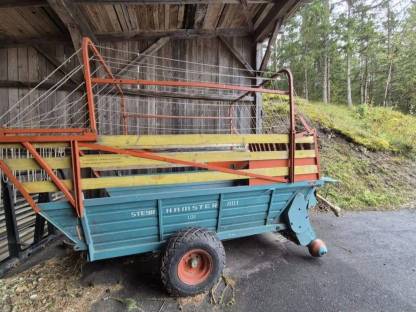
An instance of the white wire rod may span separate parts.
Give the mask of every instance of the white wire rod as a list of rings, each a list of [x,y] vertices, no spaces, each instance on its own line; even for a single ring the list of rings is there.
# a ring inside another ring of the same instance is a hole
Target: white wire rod
[[[14,118],[10,119],[6,125],[10,124],[18,118],[23,118],[36,107],[38,107],[42,103],[53,93],[70,79],[72,75],[76,73],[78,70],[82,68],[82,65],[79,65],[79,66],[75,68],[67,75],[52,87],[49,89],[39,97],[36,99],[21,112],[14,117]],[[28,112],[26,110],[30,108],[31,108]],[[21,102],[20,100],[17,102]],[[21,114],[25,113],[25,115]],[[40,100],[38,99],[43,98]],[[37,103],[36,105],[34,104]]]
[[[128,128],[137,128],[153,130],[171,130],[180,131],[184,130],[188,131],[209,130],[217,130],[222,128],[216,128],[205,126],[207,127],[201,127],[201,126],[190,128],[185,128],[183,127],[179,128],[159,127],[143,126],[136,124],[138,125],[128,125]],[[111,125],[118,126],[124,126],[120,123],[114,123],[102,122],[101,124]],[[244,129],[253,130],[258,129],[260,128],[252,127],[235,127],[238,129]],[[229,124],[230,123],[227,123],[227,127],[225,128],[228,132],[230,131]],[[262,127],[262,129],[271,129],[275,128],[275,126],[273,127]]]
[[[140,119],[168,119],[170,118],[165,118],[163,117],[167,115],[154,114],[142,113],[138,113],[134,112],[136,113],[127,113],[127,117],[130,118],[139,120]],[[214,119],[218,117],[217,121],[218,120],[225,120],[223,119],[230,120],[238,121],[241,120],[246,120],[248,119],[253,120],[256,118],[252,116],[248,117],[238,116],[230,116],[232,117],[224,116],[209,116],[211,120],[216,120]],[[168,115],[173,117],[172,119],[176,117],[184,117],[184,120],[188,119],[185,117],[198,117],[195,115],[188,115],[184,114],[186,115]],[[122,111],[118,111],[102,109],[99,111],[107,112],[118,113],[122,114]],[[207,116],[198,116],[202,121],[205,117],[209,117]],[[133,115],[144,115],[142,116],[131,116]]]
[[[60,109],[64,109],[67,110],[72,107],[75,103],[79,103],[83,97],[84,98],[86,95],[85,91],[80,97],[79,99],[67,103],[63,103],[66,105],[61,105],[60,103],[64,101],[62,99],[59,104],[55,106],[54,107],[53,109],[49,111],[44,115],[38,116],[34,116],[30,119],[25,120],[23,124],[28,124],[26,123],[30,122],[36,121],[36,118],[40,118],[39,121],[43,121],[44,119],[44,117],[46,117],[51,113],[56,111]]]
[[[56,117],[44,118],[43,118],[38,121],[32,118],[31,120],[25,121],[25,123],[19,125],[19,128],[31,128],[33,123],[36,122],[40,122],[38,123],[45,122],[51,120],[55,120],[60,118],[58,117],[54,116]],[[75,106],[75,104],[80,102],[80,99],[77,100],[69,103],[70,105],[66,107],[56,107],[51,111],[48,112],[56,111],[60,109],[65,109],[67,112]],[[50,128],[50,125],[46,127],[46,128]],[[85,97],[85,96],[86,95],[82,96]],[[65,123],[64,127],[66,125]],[[62,124],[61,127],[63,127]]]
[[[182,60],[170,58],[162,57],[151,54],[135,52],[112,48],[99,45],[95,45],[101,49],[106,50],[110,50],[128,54],[138,56],[145,56],[149,58],[168,60],[173,61],[190,64],[201,65],[211,67],[229,69],[236,69],[235,67],[231,67],[222,65],[218,65],[202,63],[191,61]],[[263,71],[256,70],[256,72],[260,73],[269,74],[274,74],[277,72]],[[238,69],[243,71],[250,72],[249,70],[241,68],[242,69],[238,68]]]
[[[52,94],[56,91],[56,89],[60,87],[61,86],[57,86],[55,90],[50,89],[39,97],[34,101],[33,101],[31,105],[26,106],[24,110],[18,114],[13,118],[9,120],[7,124],[5,124],[6,126],[11,123],[17,119],[23,119],[36,108],[39,108],[42,103]],[[65,82],[66,81],[62,82],[65,83]],[[36,105],[34,104],[37,103]]]
[[[9,108],[4,114],[0,116],[0,120],[10,113],[12,109],[16,108],[17,104],[18,105],[25,99],[40,86],[51,77],[64,66],[77,54],[81,51],[81,48],[76,51],[60,65],[47,76],[33,88],[24,96]]]
[[[251,103],[244,104],[244,101],[240,102],[242,104],[230,104],[226,103],[224,104],[220,103],[216,104],[212,104],[212,102],[206,102],[202,103],[194,102],[178,102],[161,100],[157,100],[157,105],[162,106],[174,105],[189,106],[197,106],[217,108],[220,107],[228,108],[232,106],[238,108],[253,108],[257,106]],[[142,99],[136,99],[129,97],[125,96],[124,98],[126,103],[132,104],[137,106],[140,105],[146,105],[149,101]],[[106,95],[106,99],[115,100],[121,98],[117,96]],[[101,96],[102,99],[105,95]]]
[[[45,122],[46,122],[50,120],[52,121],[56,121],[57,120],[62,121],[62,120],[56,117],[51,117],[42,121]],[[72,127],[68,127],[66,126],[70,124],[66,122],[66,123],[61,124],[59,128],[70,128]],[[29,129],[33,127],[29,126],[26,125],[18,128],[27,128]],[[43,128],[47,129],[51,128],[51,125],[49,125]],[[73,125],[72,126],[73,128],[77,128]],[[74,115],[75,114],[71,115],[74,116]]]
[[[202,71],[201,72],[193,70],[172,67],[159,65],[151,65],[142,64],[138,65],[133,65],[141,68],[171,72],[175,72],[187,74],[192,74],[202,76],[212,76],[216,78],[226,77],[231,78],[239,78],[249,80],[255,79],[255,77],[250,77],[232,74],[225,74]],[[127,72],[131,72],[137,75],[145,74],[155,76],[161,77],[165,78],[164,75],[159,75],[155,73],[145,73],[134,70],[124,69],[122,77]],[[278,77],[274,78],[262,78],[262,80],[279,82],[282,80]],[[189,78],[183,77],[173,77],[173,74],[169,74],[171,78],[186,80],[190,80]],[[111,61],[106,61],[106,63],[113,64],[121,64]],[[209,82],[213,82],[213,80],[199,80],[197,81]],[[109,66],[111,68],[115,69],[119,69],[119,67]],[[254,86],[251,84],[244,84],[247,86]],[[120,75],[115,77],[121,77]]]
[[[48,111],[44,116],[43,114],[43,119],[41,115],[39,121],[39,122],[44,121],[44,117],[46,117],[52,113],[52,112],[62,108],[60,104],[65,100],[71,96],[73,94],[81,87],[86,83],[84,82],[82,82],[73,90],[69,93],[50,111]],[[77,100],[66,104],[71,104],[71,107],[75,105],[75,103],[77,103],[86,95],[85,91],[84,94]],[[38,116],[36,116],[29,121],[33,121],[33,119],[38,118]],[[93,73],[93,74],[98,71],[99,68],[97,68]],[[34,107],[39,107],[40,105],[40,103],[39,102],[37,106]],[[49,124],[49,126],[45,128],[51,128]],[[27,115],[27,112],[26,114],[24,117],[28,116]]]
[[[78,119],[75,123],[76,125],[80,120],[82,117],[83,119],[85,115],[88,115],[88,112],[84,112],[86,113],[79,118]],[[99,90],[98,90],[96,94],[97,96],[102,92],[103,88]],[[109,91],[110,92],[115,86],[114,86],[109,90],[108,89],[107,95]],[[95,106],[96,110],[98,106],[98,102],[100,101],[98,101]],[[76,112],[76,114],[80,111],[82,107]],[[98,69],[97,67],[96,72]],[[94,71],[93,75],[95,73]]]
[[[80,114],[79,118],[74,122],[71,123],[77,125],[78,123],[84,125],[85,125],[87,121],[83,122],[80,121],[84,118],[87,118],[89,113],[86,109],[85,112],[81,112],[83,108],[84,109],[86,108],[82,106],[72,115],[74,116],[78,116],[76,115]]]
[[[117,69],[123,69],[123,75],[125,71],[130,71],[132,70],[122,68],[125,66],[133,67],[134,66],[139,66],[142,68],[149,68],[153,69],[156,68],[158,69],[172,71],[184,73],[191,73],[201,75],[214,75],[217,77],[230,77],[234,78],[234,77],[246,79],[256,79],[256,77],[251,76],[247,76],[228,74],[217,73],[207,72],[202,69],[200,71],[185,69],[177,67],[167,66],[157,64],[153,65],[144,63],[131,63],[122,59],[111,57],[104,57],[106,64],[110,63],[111,64],[123,65],[123,67],[110,67]],[[267,77],[262,77],[261,80],[276,81],[281,81],[281,79],[277,77],[273,78]],[[123,62],[116,62],[111,60],[117,60]],[[241,70],[236,68],[232,68],[235,70]],[[99,60],[96,57],[95,60]],[[110,59],[110,61],[106,60]]]
[[[45,122],[49,120],[53,120],[54,121],[58,120],[63,121],[60,118],[55,116],[55,117],[46,118],[42,118],[39,122]],[[66,107],[65,111],[67,112],[74,107],[76,106],[74,105],[80,102],[80,100],[76,100],[78,101],[73,101],[70,106]],[[46,128],[51,128],[51,126],[55,123],[52,123],[45,127]],[[60,126],[62,127],[66,126],[66,124],[62,125]],[[70,116],[72,115],[70,114],[69,114]],[[74,115],[76,114],[71,114]]]
[[[82,83],[75,89],[66,95],[59,103],[55,104],[53,109],[46,112],[46,114],[40,116],[37,116],[24,122],[23,124],[27,123],[27,121],[33,121],[38,117],[39,117],[39,123],[43,121],[48,120],[46,117],[50,116],[53,112],[63,109],[67,110],[70,108],[64,106],[70,105],[71,108],[75,103],[81,102],[80,101],[84,96],[85,98],[86,93],[85,93],[77,100],[71,102],[65,103],[63,102],[67,99],[77,91],[84,83]]]

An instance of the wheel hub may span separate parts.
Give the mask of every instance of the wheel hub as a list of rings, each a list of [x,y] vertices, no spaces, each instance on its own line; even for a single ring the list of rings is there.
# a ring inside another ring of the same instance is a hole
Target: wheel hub
[[[212,258],[209,253],[204,250],[200,249],[193,249],[184,254],[181,259],[178,265],[178,276],[181,281],[186,284],[191,285],[196,285],[201,283],[205,281],[208,277],[212,271],[213,261],[212,263]]]

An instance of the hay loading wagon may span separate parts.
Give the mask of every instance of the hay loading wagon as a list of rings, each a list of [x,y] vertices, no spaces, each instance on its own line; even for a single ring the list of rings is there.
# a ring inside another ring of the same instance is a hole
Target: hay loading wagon
[[[130,56],[106,47],[95,46],[88,38],[84,38],[82,48],[65,61],[70,62],[81,52],[83,63],[51,83],[53,73],[44,80],[53,86],[42,93],[36,87],[1,116],[0,140],[2,176],[18,190],[35,212],[41,215],[70,239],[76,250],[85,250],[90,261],[162,250],[162,281],[170,293],[177,295],[192,295],[208,289],[218,279],[225,265],[225,255],[221,240],[236,238],[269,232],[280,232],[301,246],[307,246],[312,256],[322,256],[327,252],[325,244],[317,238],[309,220],[309,209],[316,205],[315,190],[329,180],[320,176],[317,134],[295,110],[292,75],[287,69],[274,74],[266,73],[261,81],[235,84],[231,80],[237,74],[224,66],[153,57],[153,62],[135,65]],[[275,94],[288,104],[287,117],[270,118],[262,124],[255,107],[246,97],[262,93]],[[61,200],[44,203],[34,202],[32,195],[59,192]],[[82,80],[68,91],[66,81],[76,81],[81,74]],[[280,85],[286,86],[287,92],[275,89]],[[147,79],[150,71],[155,79]],[[9,113],[17,108],[17,114]]]

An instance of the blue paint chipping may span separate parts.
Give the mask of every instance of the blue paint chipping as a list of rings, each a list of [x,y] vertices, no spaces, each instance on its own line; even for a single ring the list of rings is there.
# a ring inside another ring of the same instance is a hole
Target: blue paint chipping
[[[179,230],[188,227],[202,227],[216,232],[220,239],[224,240],[274,231],[291,230],[301,246],[307,246],[316,236],[308,219],[308,210],[316,204],[315,188],[324,185],[325,179],[311,182],[301,182],[289,184],[275,184],[263,186],[233,186],[229,182],[201,183],[182,185],[109,189],[110,197],[86,199],[84,216],[79,220],[70,205],[64,201],[39,204],[43,216],[52,223],[74,242],[78,250],[88,250],[89,260],[91,261],[159,250],[170,236]],[[327,252],[326,248],[319,251],[322,255]]]

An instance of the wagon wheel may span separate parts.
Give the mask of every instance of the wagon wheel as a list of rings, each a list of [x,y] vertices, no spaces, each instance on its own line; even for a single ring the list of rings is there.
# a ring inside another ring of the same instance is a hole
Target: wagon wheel
[[[172,237],[169,240],[162,258],[161,271],[161,277],[164,285],[169,293],[175,296],[191,296],[209,290],[220,277],[225,265],[225,251],[221,242],[214,233],[204,229],[198,228],[189,228],[178,232]]]

